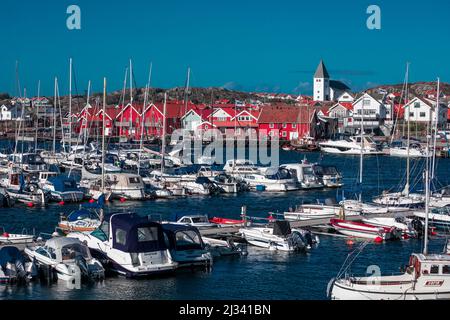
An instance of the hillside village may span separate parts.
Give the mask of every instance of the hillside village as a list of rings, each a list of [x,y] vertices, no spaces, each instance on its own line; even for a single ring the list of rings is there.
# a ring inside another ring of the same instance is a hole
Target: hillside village
[[[98,135],[102,128],[104,116],[107,136],[125,136],[130,139],[137,140],[142,136],[153,139],[162,136],[163,110],[164,92],[169,96],[166,106],[166,127],[168,135],[176,129],[186,129],[199,136],[212,129],[216,129],[225,134],[241,136],[253,131],[267,137],[277,136],[282,140],[298,141],[308,137],[318,140],[328,138],[337,134],[354,134],[360,130],[362,121],[365,132],[387,137],[399,132],[394,132],[395,124],[413,123],[417,132],[424,129],[431,119],[436,119],[436,110],[438,110],[438,125],[443,130],[449,128],[450,114],[448,110],[450,86],[443,83],[440,91],[439,108],[436,108],[437,92],[435,83],[420,83],[410,84],[408,99],[402,92],[402,85],[382,86],[354,94],[349,86],[340,81],[333,80],[324,62],[320,61],[313,78],[313,95],[297,95],[278,93],[246,93],[217,88],[176,88],[168,90],[152,89],[149,93],[149,103],[144,105],[144,89],[133,90],[133,104],[129,96],[123,96],[121,91],[110,93],[107,98],[107,108],[103,115],[101,94],[93,95],[87,102],[85,97],[73,96],[72,111],[69,115],[68,97],[61,97],[61,114],[59,106],[55,109],[51,97],[31,98],[12,98],[5,94],[0,94],[0,130],[4,133],[17,129],[17,124],[22,120],[27,128],[35,128],[37,119],[39,128],[49,128],[56,122],[61,123],[61,118],[65,127],[70,125],[79,132],[87,132],[91,135]]]

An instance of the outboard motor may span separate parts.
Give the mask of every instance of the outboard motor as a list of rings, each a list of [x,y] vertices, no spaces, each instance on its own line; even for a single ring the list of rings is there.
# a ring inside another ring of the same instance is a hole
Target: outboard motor
[[[305,249],[307,245],[305,242],[305,240],[302,235],[298,232],[294,231],[289,237],[288,240],[289,246],[293,247],[296,251],[304,250]]]
[[[5,268],[5,275],[11,279],[13,279],[17,278],[17,271],[15,263],[7,262]]]
[[[75,258],[76,264],[80,269],[82,276],[84,276],[88,278],[90,278],[90,275],[89,268],[85,259],[81,255],[77,255]]]
[[[425,230],[424,229],[424,225],[420,219],[416,217],[411,221],[411,227],[417,234],[417,236],[418,238],[422,238],[424,234]]]
[[[25,268],[22,262],[23,261],[17,260],[16,259],[15,264],[16,270],[18,279],[23,280],[25,280],[27,275]]]
[[[35,262],[35,260],[34,258],[32,262],[26,262],[25,265],[25,270],[27,274],[28,279],[32,279],[37,277],[38,275],[38,269]]]

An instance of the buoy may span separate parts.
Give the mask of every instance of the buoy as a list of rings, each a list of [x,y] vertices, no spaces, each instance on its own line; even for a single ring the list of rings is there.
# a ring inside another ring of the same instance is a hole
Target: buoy
[[[346,243],[348,245],[353,245],[354,243],[354,241],[352,240],[347,240]]]
[[[65,204],[65,202],[64,201],[60,201],[59,204],[60,206],[64,206]]]
[[[121,199],[120,197],[120,202],[122,202],[122,203],[126,202],[126,199],[122,197]]]
[[[34,204],[32,202],[28,202],[30,203],[27,203],[27,206],[30,208],[34,207]]]
[[[95,200],[94,199],[90,199],[89,202],[89,203],[93,204],[91,203],[95,203]]]
[[[403,237],[404,240],[406,240],[410,238],[408,234],[404,234]]]
[[[380,237],[378,237],[374,239],[374,242],[377,243],[382,243],[383,241],[384,240]]]
[[[10,235],[6,232],[4,232],[2,236],[6,238],[10,237],[8,236]]]

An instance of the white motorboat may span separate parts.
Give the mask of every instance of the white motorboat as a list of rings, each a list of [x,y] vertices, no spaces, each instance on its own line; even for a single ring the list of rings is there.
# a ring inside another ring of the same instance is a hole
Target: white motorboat
[[[38,205],[39,206],[43,206],[47,205],[49,198],[49,194],[45,192],[35,183],[30,182],[25,180],[23,173],[9,173],[7,178],[2,180],[2,183],[6,190],[7,195],[12,199],[16,201],[24,203],[30,206]]]
[[[26,233],[18,234],[11,233],[5,232],[5,228],[0,228],[1,232],[0,237],[0,243],[3,244],[26,244],[34,242],[35,238],[33,235],[25,234]]]
[[[338,188],[343,186],[344,184],[342,180],[343,178],[335,166],[324,165],[320,164],[315,164],[313,167],[314,173],[318,178],[320,183],[324,185],[325,187],[330,188]]]
[[[123,173],[119,173],[115,174],[105,174],[104,191],[110,194],[111,197],[117,199],[142,200],[146,198],[145,187],[141,176],[133,174]],[[94,180],[88,180],[84,179],[80,182],[80,186],[88,190],[88,193],[97,197],[103,194],[101,177]]]
[[[393,147],[389,148],[389,154],[390,156],[401,157],[408,157],[408,156],[412,158],[423,158],[432,156],[427,151],[422,149],[419,147],[414,147],[410,146],[409,151],[407,147]]]
[[[321,219],[327,219],[336,217],[344,213],[344,209],[340,206],[336,205],[314,204],[303,204],[296,207],[296,208],[284,213],[284,219],[291,221],[306,220]]]
[[[417,219],[411,219],[400,216],[396,217],[383,217],[363,218],[361,222],[372,225],[377,226],[390,228],[394,227],[397,229],[402,231],[404,238],[411,237],[418,237],[422,235],[424,230],[423,229],[423,224]]]
[[[202,237],[203,241],[205,244],[205,248],[211,253],[213,257],[233,256],[240,255],[245,255],[246,251],[244,247],[238,244],[235,244],[231,239],[223,240],[206,237]]]
[[[218,227],[218,225],[210,222],[208,216],[206,215],[186,215],[188,216],[184,216],[177,220],[176,224],[187,225],[195,227],[200,229],[203,228],[213,228]]]
[[[21,282],[27,282],[33,279],[38,277],[38,271],[36,265],[33,261],[26,261],[24,256],[20,250],[15,246],[3,246],[0,250],[0,284],[7,284]]]
[[[141,217],[133,213],[115,213],[108,218],[103,220],[102,225],[97,229],[90,233],[84,233],[78,232],[68,234],[68,237],[74,237],[85,243],[99,259],[105,263],[111,270],[127,277],[139,277],[162,273],[170,272],[178,267],[178,263],[173,260],[164,238],[164,234],[161,224],[150,221],[148,217]]]
[[[439,192],[434,192],[430,198],[430,207],[436,208],[440,208],[448,206],[450,206],[450,188],[446,187],[448,188],[444,188]]]
[[[379,150],[376,144],[370,136],[364,135],[362,138],[363,140],[361,141],[361,136],[355,136],[347,137],[342,140],[329,140],[325,142],[319,143],[321,150],[326,153],[348,155],[360,155],[361,153],[364,155],[379,155],[384,153]],[[362,152],[360,151],[362,146]]]
[[[431,226],[447,231],[448,231],[450,227],[450,208],[448,207],[445,207],[441,208],[432,208],[430,211],[428,215],[430,227]],[[414,216],[419,218],[424,221],[426,216],[425,211],[424,211],[415,211]]]
[[[292,252],[293,251],[302,251],[310,249],[315,244],[318,242],[316,237],[312,236],[310,232],[298,229],[291,229],[288,221],[275,221],[273,227],[251,227],[239,229],[239,232],[247,242],[253,245],[271,250]]]
[[[223,173],[209,179],[211,179],[211,180],[219,187],[222,192],[227,193],[236,193],[249,190],[249,185],[244,181],[238,179],[230,175]]]
[[[78,188],[76,180],[73,177],[63,176],[55,172],[39,172],[38,185],[44,192],[48,192],[51,196],[51,200],[55,201],[74,202],[79,202],[83,200],[84,196],[84,192],[79,188]]]
[[[37,173],[41,171],[46,171],[46,164],[43,160],[39,154],[31,153],[17,153],[9,155],[9,160],[11,165],[21,169],[25,172],[30,173]]]
[[[268,168],[260,172],[262,173],[254,174],[245,174],[241,176],[244,181],[249,184],[250,188],[256,189],[260,186],[263,186],[265,191],[280,192],[292,191],[299,190],[296,179],[292,177],[292,176],[288,169],[284,168]]]
[[[208,251],[197,228],[191,226],[175,224],[162,224],[167,244],[170,250],[173,260],[177,262],[181,268],[181,266],[189,267],[194,266],[210,267],[213,263],[212,256]]]
[[[291,176],[295,178],[298,184],[301,189],[312,189],[323,188],[324,186],[319,180],[318,176],[316,176],[313,169],[313,165],[304,160],[302,163],[290,164],[285,164],[280,167],[286,169],[290,171]]]
[[[104,279],[104,269],[101,263],[96,259],[92,257],[89,248],[79,240],[71,237],[57,237],[46,241],[43,246],[26,247],[24,251],[31,260],[35,260],[40,265],[52,267],[57,273],[58,279],[68,281],[74,280],[76,267],[78,267],[83,275],[89,279]]]
[[[224,171],[229,174],[235,176],[240,177],[244,175],[251,174],[260,174],[260,168],[255,165],[252,161],[248,160],[236,159],[238,160],[227,160],[223,168]]]

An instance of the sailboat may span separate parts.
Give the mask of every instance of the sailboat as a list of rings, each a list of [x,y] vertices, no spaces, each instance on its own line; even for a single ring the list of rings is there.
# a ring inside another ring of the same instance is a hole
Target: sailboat
[[[429,162],[427,159],[427,164],[425,170],[425,208],[424,249],[422,253],[413,253],[411,256],[403,274],[389,276],[351,277],[345,274],[350,264],[339,273],[337,279],[333,280],[329,294],[333,300],[427,300],[450,299],[450,256],[446,250],[443,254],[428,254],[428,237],[430,190]]]
[[[407,126],[407,137],[406,154],[407,160],[406,179],[406,183],[403,191],[399,192],[383,192],[383,194],[374,198],[372,202],[382,205],[396,207],[423,207],[424,202],[424,198],[422,194],[414,193],[410,193],[410,161],[411,155],[410,151],[411,147],[410,138],[410,117],[408,117]],[[406,94],[405,101],[409,100],[408,99],[408,89],[409,63],[408,63],[406,68],[405,83],[405,90]],[[405,112],[409,112],[409,105],[408,108]],[[427,155],[429,152],[429,148],[427,148]]]

